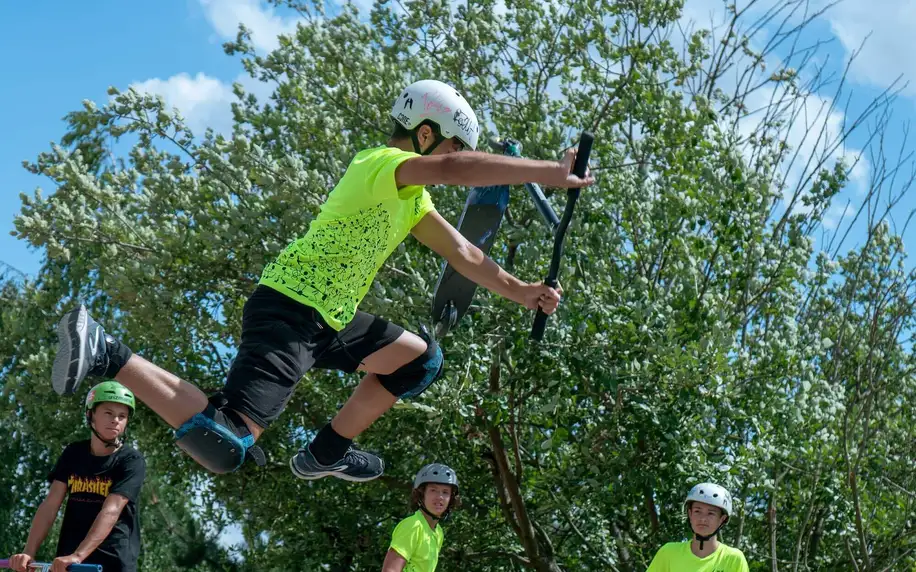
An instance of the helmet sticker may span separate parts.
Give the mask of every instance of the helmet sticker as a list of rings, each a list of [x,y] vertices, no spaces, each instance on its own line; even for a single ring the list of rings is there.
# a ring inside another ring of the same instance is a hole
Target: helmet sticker
[[[480,128],[475,121],[460,109],[455,111],[454,120],[456,125],[469,135],[476,131]]]
[[[447,105],[442,103],[441,99],[438,97],[438,93],[431,93],[428,92],[423,95],[425,113],[428,114],[431,112],[440,113],[449,113],[453,110]]]

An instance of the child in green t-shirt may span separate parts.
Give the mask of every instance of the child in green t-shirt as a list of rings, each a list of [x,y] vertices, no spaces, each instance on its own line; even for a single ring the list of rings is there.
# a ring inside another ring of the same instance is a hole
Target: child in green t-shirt
[[[647,572],[749,572],[748,564],[743,554],[739,549],[730,547],[719,541],[717,537],[719,530],[726,524],[733,509],[730,493],[725,488],[713,483],[702,483],[693,487],[689,493],[685,502],[689,525],[695,536],[691,541],[667,543],[657,552],[650,565]]]
[[[411,500],[411,506],[415,513],[399,522],[392,534],[392,539],[383,566],[383,572],[435,572],[444,538],[444,533],[440,523],[460,502],[458,495],[458,479],[454,471],[446,465],[435,463],[423,467],[415,477]]]

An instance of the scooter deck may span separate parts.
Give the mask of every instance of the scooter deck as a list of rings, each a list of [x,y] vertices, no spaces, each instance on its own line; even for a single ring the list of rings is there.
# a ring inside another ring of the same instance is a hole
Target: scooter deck
[[[487,255],[490,251],[508,206],[510,191],[510,186],[494,186],[490,187],[476,187],[471,190],[457,228],[462,235]],[[442,267],[435,291],[432,307],[432,316],[436,326],[436,336],[443,335],[461,319],[467,311],[473,299],[477,286],[474,282],[466,278],[445,262]]]

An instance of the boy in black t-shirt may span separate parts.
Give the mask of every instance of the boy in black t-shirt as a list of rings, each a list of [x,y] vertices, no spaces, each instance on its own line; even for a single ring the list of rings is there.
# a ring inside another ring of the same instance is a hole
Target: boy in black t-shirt
[[[136,572],[140,546],[138,502],[145,475],[145,461],[141,453],[121,442],[129,417],[136,410],[133,393],[116,381],[106,381],[95,386],[86,398],[86,418],[92,433],[90,440],[75,442],[66,447],[49,476],[50,490],[35,514],[24,551],[10,558],[10,565],[14,570],[25,571],[49,532],[66,497],[66,506],[52,572],[64,572],[70,564],[81,563],[102,565],[104,572]]]

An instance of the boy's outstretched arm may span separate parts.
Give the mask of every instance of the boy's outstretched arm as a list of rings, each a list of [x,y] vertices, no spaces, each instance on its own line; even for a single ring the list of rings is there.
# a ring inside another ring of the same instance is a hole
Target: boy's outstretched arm
[[[14,570],[25,569],[33,558],[34,559],[41,545],[46,538],[56,518],[66,496],[67,486],[64,482],[53,480],[46,497],[39,506],[34,516],[25,547],[22,553],[11,556],[10,564]]]
[[[561,289],[554,289],[539,283],[531,284],[525,283],[507,272],[459,233],[456,229],[436,212],[432,211],[423,217],[410,231],[419,241],[446,259],[455,270],[472,281],[503,297],[525,306],[530,309],[536,309],[539,305],[546,314],[552,314],[559,305]]]
[[[552,187],[577,188],[590,185],[594,179],[587,173],[585,178],[581,178],[571,173],[576,151],[572,149],[567,152],[562,161],[551,161],[533,160],[479,152],[466,151],[439,155],[430,155],[411,158],[400,164],[395,173],[397,187],[441,184],[463,186],[517,185],[532,182]]]

